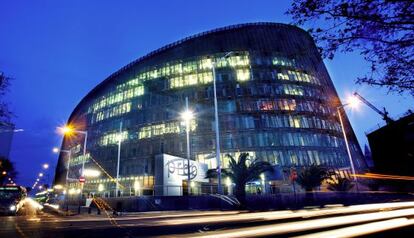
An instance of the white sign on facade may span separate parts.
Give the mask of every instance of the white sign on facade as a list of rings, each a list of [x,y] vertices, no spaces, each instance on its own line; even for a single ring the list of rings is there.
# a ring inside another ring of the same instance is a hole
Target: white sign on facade
[[[182,181],[188,179],[188,160],[184,158],[174,156],[166,154],[160,154],[155,157],[155,195],[160,196],[181,196],[183,191],[182,190]],[[206,178],[207,165],[205,164],[190,160],[190,180],[196,182],[209,182]]]

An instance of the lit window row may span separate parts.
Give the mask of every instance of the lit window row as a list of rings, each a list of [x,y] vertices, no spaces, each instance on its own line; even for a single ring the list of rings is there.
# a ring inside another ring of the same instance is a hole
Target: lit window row
[[[136,78],[131,80],[132,81],[138,79],[141,83],[144,81],[164,77],[169,78],[185,74],[194,74],[211,70],[212,64],[212,58],[204,57],[199,59],[191,61],[177,62],[175,63],[171,62],[163,64],[159,67],[144,71],[138,74]],[[249,66],[250,62],[248,52],[241,52],[240,55],[236,55],[230,56],[224,60],[220,60],[220,57],[216,57],[215,60],[217,63],[216,68],[229,67],[238,67]]]
[[[142,85],[143,81],[164,77],[170,78],[170,88],[175,88],[201,84],[206,84],[212,82],[212,76],[211,69],[212,59],[204,57],[198,60],[174,63],[167,63],[159,67],[139,73],[136,77],[122,84],[117,85],[115,90],[106,95],[93,104],[89,111],[90,112],[95,112],[101,109],[116,103],[119,103],[144,94],[144,86]],[[223,60],[215,59],[217,62],[217,68],[224,67],[241,67],[249,65],[249,57],[246,51],[240,55],[231,56]],[[247,81],[250,77],[250,72],[246,69],[237,70],[237,79],[240,81]]]
[[[343,139],[333,136],[325,134],[315,133],[289,132],[275,132],[270,132],[245,133],[233,134],[228,134],[223,136],[222,141],[222,145],[224,149],[236,149],[250,147],[260,147],[279,146],[283,147],[287,146],[302,147],[324,147],[337,148],[343,145]]]
[[[340,131],[340,127],[338,123],[334,123],[328,120],[322,119],[314,116],[310,117],[308,116],[294,115],[296,116],[288,115],[261,115],[262,122],[264,127],[269,128],[291,127],[296,128],[308,128],[327,129],[331,130]]]
[[[103,111],[99,111],[99,112],[95,114],[94,119],[92,119],[92,123],[98,122],[103,120],[117,116],[130,112],[131,108],[131,102],[127,102],[127,103],[116,105]]]
[[[297,106],[295,99],[278,99],[274,100],[266,100],[250,101],[246,101],[239,103],[240,109],[242,111],[268,111],[283,110],[292,111],[296,110],[296,106]]]
[[[306,128],[325,129],[337,131],[340,131],[340,127],[338,123],[323,119],[314,116],[294,115],[270,115],[266,114],[259,117],[248,115],[232,115],[224,116],[222,120],[222,128],[226,130],[243,129],[249,129],[272,128]]]
[[[272,60],[272,64],[274,65],[283,66],[287,66],[292,67],[296,65],[295,61],[294,59],[290,59],[286,57],[280,56],[276,57],[275,56]]]
[[[122,133],[116,132],[118,133],[110,133],[105,135],[100,138],[99,143],[101,146],[105,146],[113,144],[117,144],[119,141],[120,140],[122,141],[128,139],[128,131],[123,131]]]
[[[206,84],[211,83],[213,80],[212,72],[202,72],[204,73],[188,74],[183,76],[179,76],[171,78],[169,81],[169,88],[179,88],[193,85]]]
[[[124,90],[119,92],[117,91],[108,94],[103,97],[93,104],[91,108],[90,107],[89,112],[95,112],[106,107],[119,103],[124,102],[132,98],[140,96],[144,94],[144,86],[140,85],[134,85],[134,86],[128,89],[124,89]]]
[[[284,90],[284,94],[289,95],[303,96],[304,95],[304,91],[303,87],[298,86],[296,85],[292,85],[284,84],[283,86]]]
[[[82,155],[79,156],[73,157],[70,159],[70,167],[74,166],[79,165],[85,162],[85,163],[90,161],[90,155],[89,153],[84,156]]]
[[[253,151],[231,152],[221,154],[222,168],[228,168],[230,159],[226,155],[228,154],[237,160],[238,157],[241,153],[246,152],[248,153],[251,160],[258,159],[269,162],[273,165],[278,165],[283,167],[288,166],[305,166],[313,164],[337,167],[341,166],[345,167],[349,165],[348,164],[345,154],[332,150],[269,150]],[[196,155],[196,161],[203,163],[207,165],[209,169],[218,167],[215,158],[211,158],[211,154],[206,153]]]
[[[138,181],[141,187],[148,187],[153,186],[153,176],[131,176],[127,177],[120,177],[118,181],[122,182],[127,181],[134,181],[132,182]],[[101,179],[87,180],[86,183],[94,184],[109,183],[115,183],[116,179],[114,178],[107,178],[105,179]]]
[[[289,70],[282,70],[281,72],[277,73],[277,76],[279,80],[287,80],[294,81],[311,83],[315,84],[320,85],[320,84],[319,80],[315,77],[306,73],[297,71]]]
[[[310,112],[326,114],[331,114],[333,113],[331,109],[324,105],[313,101],[307,101],[291,99],[281,99],[269,100],[263,99],[265,100],[250,101],[252,100],[244,100],[238,103],[238,110],[247,112],[262,111],[289,111],[306,112]]]
[[[174,121],[172,122],[164,123],[147,126],[140,128],[138,136],[139,139],[142,139],[149,138],[166,134],[177,134],[181,133],[185,131],[185,127],[181,125],[181,121]],[[190,124],[190,130],[193,131],[196,129],[197,125],[195,120],[192,120]]]

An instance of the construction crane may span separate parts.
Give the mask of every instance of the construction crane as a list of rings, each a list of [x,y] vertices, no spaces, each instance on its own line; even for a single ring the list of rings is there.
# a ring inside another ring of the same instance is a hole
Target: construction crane
[[[380,115],[381,115],[384,121],[388,124],[389,124],[395,121],[387,115],[389,114],[386,110],[384,106],[383,111],[379,110],[378,108],[373,105],[363,97],[359,94],[356,92],[354,92],[353,95],[361,101],[372,109]]]

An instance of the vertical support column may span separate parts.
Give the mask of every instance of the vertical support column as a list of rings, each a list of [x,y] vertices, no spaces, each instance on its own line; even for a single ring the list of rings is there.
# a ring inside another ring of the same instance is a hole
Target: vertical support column
[[[115,197],[118,197],[119,187],[119,178],[120,160],[121,151],[122,133],[122,128],[123,124],[121,120],[120,125],[118,137],[118,147],[117,162],[116,179],[116,184]]]

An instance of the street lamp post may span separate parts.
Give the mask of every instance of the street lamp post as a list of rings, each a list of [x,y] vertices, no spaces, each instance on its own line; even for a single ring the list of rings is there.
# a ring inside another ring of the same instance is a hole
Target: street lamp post
[[[75,130],[69,126],[66,126],[60,129],[65,136],[65,134],[76,133],[83,134],[84,136],[83,156],[82,165],[81,175],[83,178],[84,174],[84,169],[86,156],[86,152],[87,142],[88,132],[86,131]],[[83,184],[80,185],[80,190],[78,203],[78,213],[80,213],[80,209],[81,201],[83,190]]]
[[[65,196],[66,204],[66,209],[68,212],[68,203],[67,198],[69,194],[68,191],[69,190],[68,187],[69,172],[70,166],[71,154],[71,150],[59,150],[58,148],[54,148],[53,151],[55,153],[63,152],[68,154],[68,158],[67,167],[65,183],[66,192]]]
[[[119,189],[119,179],[120,161],[121,150],[122,134],[122,128],[123,124],[121,120],[120,125],[118,137],[118,147],[117,162],[116,179],[116,186],[115,197],[118,197]]]
[[[191,157],[190,144],[190,130],[191,124],[190,126],[191,121],[194,117],[194,116],[193,112],[189,110],[189,108],[188,97],[185,98],[186,106],[186,110],[181,114],[181,118],[184,120],[186,128],[186,135],[187,163],[187,183],[188,195],[192,194],[191,193],[191,189],[190,182],[191,178],[190,173],[190,161]]]
[[[341,127],[343,135],[345,142],[346,147],[348,156],[350,162],[351,170],[353,174],[354,181],[357,183],[357,179],[355,171],[355,169],[351,153],[347,137],[343,121],[341,113],[341,109],[344,109],[345,105],[346,106],[350,104],[344,104],[342,105],[337,107],[337,111]],[[356,186],[358,187],[357,184]]]
[[[76,133],[83,134],[84,136],[83,156],[82,166],[81,175],[82,177],[84,174],[84,168],[85,164],[86,150],[87,144],[88,132],[86,131],[75,130],[68,126],[64,126],[66,127],[61,128],[61,130],[65,136],[65,134]]]
[[[213,86],[214,100],[214,104],[215,122],[215,126],[216,146],[216,160],[217,164],[218,184],[218,194],[222,194],[222,188],[221,173],[221,169],[220,148],[220,138],[219,127],[218,106],[217,98],[216,79],[216,64],[218,63],[213,60],[212,63]],[[222,57],[217,61],[219,62],[223,60],[224,60],[232,54],[234,53],[232,52],[228,52]]]

